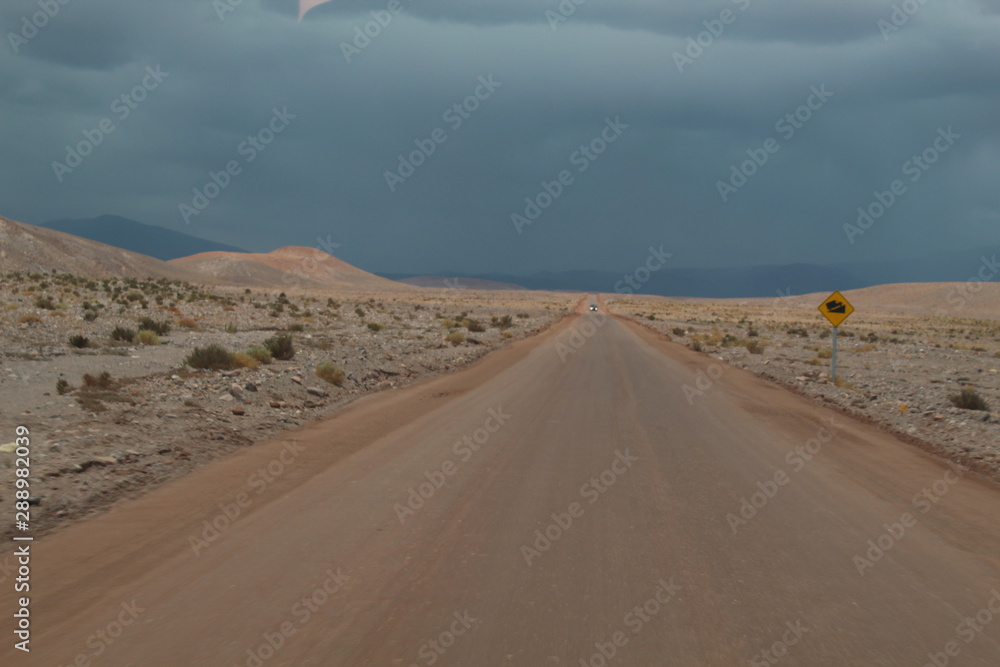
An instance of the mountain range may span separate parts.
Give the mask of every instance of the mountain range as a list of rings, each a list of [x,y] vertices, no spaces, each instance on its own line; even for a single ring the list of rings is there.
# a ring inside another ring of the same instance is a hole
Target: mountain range
[[[125,249],[165,261],[211,251],[246,252],[237,247],[211,241],[158,226],[145,224],[131,219],[113,215],[102,215],[98,217],[83,219],[61,219],[39,225],[39,226]]]
[[[759,298],[853,289],[893,283],[963,282],[978,278],[988,281],[1000,279],[996,258],[1000,253],[1000,246],[988,246],[964,251],[939,253],[912,260],[842,262],[826,265],[802,263],[762,266],[714,268],[664,268],[655,272],[635,267],[630,273],[585,269],[556,272],[545,271],[523,276],[495,272],[469,273],[444,272],[427,275],[407,273],[380,273],[381,278],[426,287],[486,289],[527,289],[630,293],[713,298]],[[190,270],[219,279],[249,284],[271,284],[289,258],[287,254],[262,262],[263,255],[251,254],[234,247],[113,215],[103,215],[95,218],[57,220],[41,226],[163,260],[185,260],[171,263],[171,270]],[[300,276],[302,286],[318,286],[329,282],[348,284],[355,280],[343,272],[351,265],[323,261],[322,275]],[[359,282],[374,284],[368,277]],[[329,260],[341,261],[323,253]]]

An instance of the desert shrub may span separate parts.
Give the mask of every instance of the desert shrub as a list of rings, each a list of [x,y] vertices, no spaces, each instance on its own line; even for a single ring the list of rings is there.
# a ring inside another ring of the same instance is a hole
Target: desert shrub
[[[491,317],[491,326],[492,326],[501,330],[505,330],[513,326],[514,326],[511,315],[507,314],[500,317],[499,318],[495,316]]]
[[[293,323],[295,324],[290,324],[287,328],[288,331],[295,332],[304,332],[305,328],[303,324],[297,323]]]
[[[83,319],[88,322],[91,322],[97,319],[98,315],[97,311],[90,310],[86,310],[83,315]]]
[[[354,312],[357,316],[362,318],[365,316],[365,312],[361,307],[357,307]]]
[[[119,326],[112,330],[110,336],[113,340],[127,342],[134,342],[137,333],[133,330]]]
[[[42,296],[38,296],[35,300],[34,305],[38,308],[46,310],[56,310],[56,305],[50,297]]]
[[[367,324],[367,328],[373,332],[378,332],[384,329],[384,325],[375,322],[371,322]]]
[[[483,332],[487,329],[482,323],[477,320],[468,318],[462,321],[460,324],[470,332]]]
[[[450,329],[455,327],[457,323],[454,319],[446,318],[441,320],[440,325],[444,328]]]
[[[817,357],[821,359],[828,359],[832,358],[832,350],[828,348],[822,348],[817,351]]]
[[[58,395],[63,395],[69,392],[73,388],[69,385],[68,381],[63,378],[59,378],[56,382],[56,391]]]
[[[672,329],[672,333],[677,336],[681,337],[685,336],[687,332],[685,331],[687,330],[682,327],[673,327]]]
[[[692,341],[692,342],[690,346],[693,351],[700,352],[702,351],[702,346],[700,341],[696,340]]]
[[[295,354],[292,336],[282,334],[264,340],[264,345],[275,360],[291,360]]]
[[[185,363],[193,368],[199,369],[216,370],[227,370],[236,367],[236,360],[233,353],[216,344],[213,344],[206,347],[198,347],[185,359]]]
[[[796,335],[803,338],[807,338],[809,334],[807,330],[803,328],[791,328],[787,330],[787,334],[795,336]]]
[[[465,341],[465,336],[462,332],[456,331],[451,331],[446,335],[445,340],[455,346],[459,345]]]
[[[136,340],[143,345],[155,346],[160,344],[160,338],[154,331],[146,329],[140,329],[136,335]]]
[[[503,331],[501,335],[503,339],[508,339],[513,338],[514,334],[508,331]]]
[[[988,411],[989,407],[984,398],[973,389],[969,388],[963,388],[959,394],[950,397],[950,401],[956,407],[969,410]]]
[[[654,313],[650,313],[646,315],[646,319],[651,321],[655,321],[656,319],[656,317]]]
[[[108,371],[104,371],[97,375],[84,374],[82,378],[84,388],[88,389],[109,390],[115,388],[115,380]]]
[[[268,348],[263,346],[253,346],[246,350],[245,354],[255,359],[262,364],[270,364],[273,360],[272,354]]]
[[[90,342],[88,338],[80,334],[76,334],[69,337],[69,344],[73,347],[80,349],[85,348],[89,346]]]
[[[523,313],[519,313],[515,316],[522,319],[527,319],[531,316],[527,313],[521,312]]]
[[[750,354],[761,354],[764,352],[765,346],[757,341],[749,341],[745,343],[745,347]]]
[[[847,380],[842,376],[838,375],[833,381],[836,386],[840,388],[844,388],[852,390],[856,389],[855,385],[851,382]]]
[[[19,318],[18,322],[22,324],[29,324],[31,325],[41,323],[42,319],[38,316],[34,314],[26,314]]]
[[[236,367],[242,368],[255,369],[260,367],[262,362],[256,358],[244,352],[234,353],[234,363]]]
[[[142,330],[148,330],[160,336],[165,336],[170,332],[171,328],[169,322],[163,321],[158,321],[148,317],[144,317],[139,320],[139,328]]]
[[[225,332],[231,334],[237,333],[238,329],[235,323],[229,322],[225,327]]]
[[[198,329],[199,327],[198,323],[194,320],[190,318],[183,318],[178,321],[178,325],[185,328],[190,329]]]
[[[317,365],[314,372],[316,376],[328,382],[337,386],[342,386],[346,376],[344,370],[336,364],[332,362],[323,362]]]

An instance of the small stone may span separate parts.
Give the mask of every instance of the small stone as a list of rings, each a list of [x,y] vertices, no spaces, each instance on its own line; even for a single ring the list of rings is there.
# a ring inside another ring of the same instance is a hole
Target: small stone
[[[281,408],[285,406],[285,403],[280,401],[270,401],[268,405],[272,408]]]
[[[248,382],[244,387],[247,391],[253,392],[257,392],[258,390],[258,386],[252,382]]]
[[[294,376],[290,379],[294,382],[301,385],[303,382],[302,378],[297,376]]]
[[[314,387],[307,387],[306,390],[309,394],[319,397],[324,397],[328,394],[322,389]]]
[[[219,400],[228,401],[232,401],[234,397],[232,395],[228,394],[222,394],[218,396]]]
[[[246,414],[246,412],[243,407],[239,406],[234,406],[231,410],[232,414],[236,415],[237,416],[242,416]]]

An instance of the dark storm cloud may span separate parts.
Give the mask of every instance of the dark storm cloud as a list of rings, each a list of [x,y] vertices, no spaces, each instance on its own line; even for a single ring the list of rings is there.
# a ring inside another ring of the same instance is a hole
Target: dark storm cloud
[[[893,2],[584,2],[553,30],[545,11],[559,12],[559,3],[401,1],[402,11],[383,26],[368,25],[390,2],[330,1],[297,23],[297,3],[265,0],[220,5],[209,0],[145,3],[116,0],[70,0],[23,44],[8,35],[0,65],[0,104],[6,215],[31,222],[114,213],[258,250],[289,244],[340,243],[339,255],[368,269],[387,271],[525,271],[579,268],[629,269],[645,259],[648,245],[665,243],[677,266],[904,257],[1000,241],[999,174],[1000,18],[977,3],[924,3],[887,30],[877,24],[892,17]],[[950,126],[959,138],[852,244],[843,227],[903,173],[904,164]],[[566,169],[574,179],[520,234],[511,219]],[[53,166],[107,119],[115,128],[61,182]],[[425,146],[436,129],[445,137],[419,167],[390,189],[385,172],[399,172],[399,157]],[[724,201],[718,188],[770,139],[780,146]],[[4,31],[18,34],[40,5],[18,0],[0,10]],[[578,152],[616,118],[628,127],[591,162]],[[212,181],[227,183],[199,214],[182,215]],[[277,112],[288,120],[272,142],[255,148]],[[147,69],[160,67],[166,76],[150,90]],[[817,88],[833,92],[820,103],[809,98]],[[480,76],[499,83],[486,95]],[[375,37],[354,41],[366,25]],[[477,107],[457,116],[454,104]],[[239,173],[223,175],[233,161]]]

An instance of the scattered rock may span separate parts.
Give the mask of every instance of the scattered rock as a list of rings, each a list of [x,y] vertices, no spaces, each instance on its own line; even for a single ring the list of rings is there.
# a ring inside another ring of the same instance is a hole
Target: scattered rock
[[[242,407],[237,405],[231,409],[232,414],[238,416],[242,416],[246,414],[246,410]]]
[[[322,389],[315,387],[306,387],[306,391],[310,394],[319,397],[325,397],[328,393]]]

